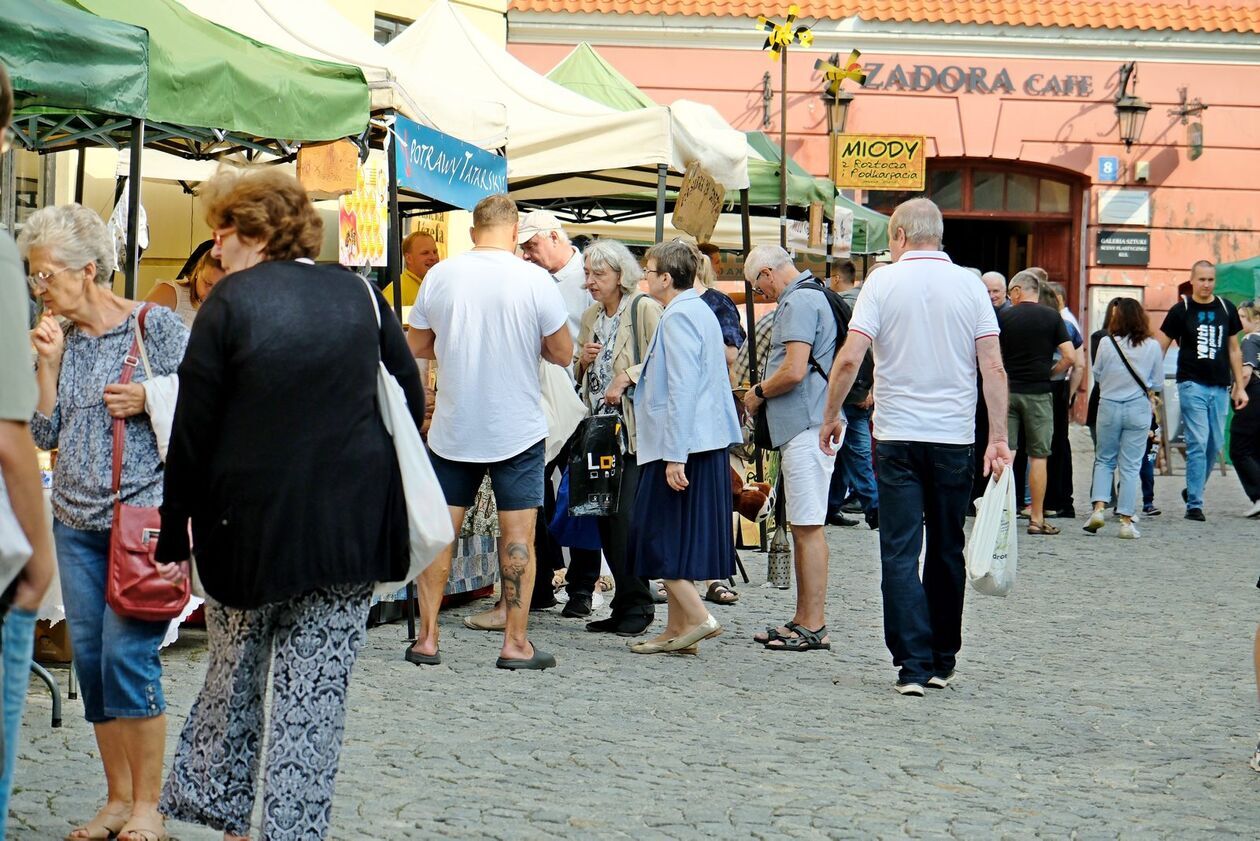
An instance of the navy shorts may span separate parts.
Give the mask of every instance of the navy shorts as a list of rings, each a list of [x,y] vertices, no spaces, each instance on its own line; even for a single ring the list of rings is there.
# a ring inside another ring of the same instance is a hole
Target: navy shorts
[[[504,511],[517,511],[537,508],[543,505],[546,442],[544,438],[517,455],[497,462],[465,462],[449,460],[431,452],[430,459],[448,505],[465,509],[472,507],[484,477],[489,473],[497,508]]]

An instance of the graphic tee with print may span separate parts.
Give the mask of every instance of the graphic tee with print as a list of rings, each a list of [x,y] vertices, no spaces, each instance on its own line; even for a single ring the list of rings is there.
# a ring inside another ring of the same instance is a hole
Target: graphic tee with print
[[[1199,304],[1191,298],[1184,297],[1168,311],[1161,328],[1165,335],[1179,344],[1179,354],[1176,380],[1180,382],[1196,382],[1204,385],[1228,387],[1232,383],[1227,340],[1243,330],[1235,305],[1218,296],[1209,304]]]

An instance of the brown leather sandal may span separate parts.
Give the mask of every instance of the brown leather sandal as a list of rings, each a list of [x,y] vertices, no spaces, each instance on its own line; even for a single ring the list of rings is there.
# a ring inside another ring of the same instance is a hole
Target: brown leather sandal
[[[1032,535],[1057,535],[1061,533],[1059,528],[1043,521],[1039,522],[1030,520],[1027,530],[1027,534]]]

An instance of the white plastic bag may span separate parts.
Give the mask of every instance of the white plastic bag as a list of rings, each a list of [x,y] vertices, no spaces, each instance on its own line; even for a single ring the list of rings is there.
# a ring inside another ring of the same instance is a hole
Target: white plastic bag
[[[991,479],[982,499],[977,501],[977,513],[966,552],[967,577],[974,589],[986,595],[1006,596],[1014,587],[1017,565],[1017,513],[1012,468],[1006,467],[999,479]]]
[[[542,400],[542,407],[547,420],[548,432],[545,448],[546,452],[546,463],[550,464],[559,454],[588,413],[587,407],[576,393],[574,382],[567,369],[541,359],[539,372]]]
[[[410,561],[407,576],[401,581],[377,583],[375,594],[383,596],[393,594],[412,581],[435,560],[437,556],[454,541],[455,536],[445,498],[409,409],[405,393],[381,360],[378,364],[378,402],[383,424],[392,437],[400,470],[407,512],[410,542]],[[376,296],[364,280],[376,313],[378,327],[381,316]]]

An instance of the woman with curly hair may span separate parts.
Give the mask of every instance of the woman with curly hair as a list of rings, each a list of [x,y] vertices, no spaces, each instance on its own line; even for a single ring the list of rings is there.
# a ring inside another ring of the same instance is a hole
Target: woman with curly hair
[[[168,457],[159,559],[188,560],[190,521],[197,568],[206,593],[210,659],[204,685],[185,725],[160,803],[166,816],[222,829],[227,839],[248,837],[264,733],[264,697],[269,669],[273,684],[261,834],[270,841],[323,838],[327,836],[351,671],[364,638],[373,582],[402,580],[407,575],[409,533],[397,457],[376,405],[378,360],[382,360],[404,388],[417,430],[423,422],[424,393],[405,338],[382,296],[340,266],[314,266],[322,238],[321,221],[297,179],[276,170],[261,170],[208,183],[202,193],[215,244],[213,252],[228,273],[200,309],[180,373],[180,390]]]

